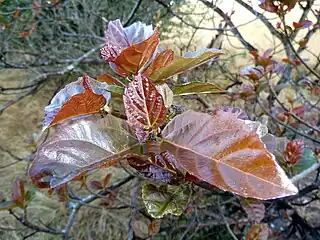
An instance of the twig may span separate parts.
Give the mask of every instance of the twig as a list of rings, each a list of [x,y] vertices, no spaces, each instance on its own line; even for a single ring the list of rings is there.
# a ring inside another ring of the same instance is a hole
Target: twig
[[[318,163],[315,163],[309,168],[305,170],[291,178],[291,182],[295,183],[296,182],[303,179],[308,175],[314,171],[315,171],[320,168],[320,162],[316,162]]]

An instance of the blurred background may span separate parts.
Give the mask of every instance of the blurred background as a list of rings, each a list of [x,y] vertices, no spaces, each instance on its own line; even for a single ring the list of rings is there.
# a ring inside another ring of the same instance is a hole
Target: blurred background
[[[288,26],[305,19],[312,21],[314,25],[308,28],[290,30],[290,37],[286,38],[280,35],[279,16],[259,8],[259,0],[198,0],[53,0],[49,1],[15,0],[0,0],[0,191],[4,197],[11,195],[11,184],[18,176],[28,183],[27,170],[37,147],[41,142],[39,136],[44,116],[44,108],[62,87],[86,73],[93,77],[106,73],[113,74],[108,65],[100,56],[100,48],[105,44],[104,33],[109,20],[120,19],[124,26],[140,21],[158,28],[161,34],[161,45],[174,49],[177,55],[207,47],[222,49],[225,55],[218,61],[203,65],[172,80],[182,83],[191,81],[212,82],[229,92],[223,95],[212,94],[197,96],[176,97],[173,103],[204,112],[225,105],[241,108],[248,113],[250,119],[259,120],[267,124],[272,133],[289,139],[304,138],[307,150],[304,164],[289,170],[292,174],[300,172],[317,162],[319,146],[319,117],[320,33],[319,28],[320,0],[301,1],[286,16],[285,20]],[[246,217],[235,197],[229,194],[213,194],[205,193],[196,206],[190,206],[189,212],[180,217],[166,216],[153,239],[232,239],[216,206],[218,201],[223,206],[229,225],[239,238],[245,234]],[[72,229],[72,239],[128,239],[128,219],[131,213],[130,209],[116,209],[117,201],[129,201],[131,185],[116,195],[112,207],[101,207],[103,203],[82,208]],[[313,186],[304,199],[291,199],[296,203],[294,213],[299,226],[289,239],[317,239],[320,219],[318,185],[314,181],[315,175],[311,175],[298,187]],[[28,184],[33,199],[28,207],[27,217],[35,224],[59,229],[69,215],[67,204]],[[268,79],[268,83],[253,92],[254,81],[239,72],[245,67],[256,63],[251,51],[257,51],[261,55],[271,47],[273,58],[280,63],[284,59],[292,60],[297,52],[303,62],[299,64],[287,64],[283,62],[284,70]],[[0,239],[60,239],[61,236],[27,228],[8,211],[0,211]],[[288,239],[289,227],[293,223],[292,212],[287,213],[288,206],[278,209],[270,203],[267,217],[265,221],[276,234],[270,235],[268,239]],[[150,219],[138,221],[135,227],[136,239],[148,239]],[[275,107],[295,112],[299,119],[281,120]],[[117,180],[126,174],[122,169],[109,169],[102,172],[112,172],[112,179]],[[275,92],[270,92],[269,85],[275,88]],[[304,207],[305,202],[316,199]],[[303,47],[301,40],[306,40]]]

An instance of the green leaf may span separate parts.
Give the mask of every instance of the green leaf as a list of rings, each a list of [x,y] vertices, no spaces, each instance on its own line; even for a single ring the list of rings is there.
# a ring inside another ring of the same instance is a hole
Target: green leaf
[[[120,86],[114,85],[107,85],[104,89],[112,93],[116,93],[122,95],[124,94],[124,88]]]
[[[297,174],[307,169],[313,165],[313,164],[317,162],[317,158],[311,148],[306,148],[303,153],[302,157],[298,163],[292,166],[292,169],[295,174]]]
[[[218,56],[223,54],[220,50],[214,49],[202,49],[196,52],[190,52],[186,53],[184,57],[176,57],[167,65],[154,71],[149,77],[150,80],[154,82],[161,82],[174,75],[179,74],[187,70],[189,70],[209,61],[211,59],[218,57]]]
[[[165,184],[158,185],[153,183],[145,183],[142,188],[142,198],[148,212],[152,217],[156,218],[160,218],[169,213],[175,215],[181,215],[187,206],[189,202],[191,194],[191,190],[190,185],[173,186]]]
[[[215,93],[223,93],[227,92],[223,89],[222,89],[214,84],[210,83],[196,82],[192,82],[188,83],[179,85],[175,85],[172,90],[174,95],[185,95],[196,94]]]

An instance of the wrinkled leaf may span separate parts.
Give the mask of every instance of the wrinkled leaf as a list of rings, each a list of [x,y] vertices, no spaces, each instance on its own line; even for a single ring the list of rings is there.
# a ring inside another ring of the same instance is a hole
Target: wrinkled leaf
[[[240,201],[242,207],[246,213],[250,222],[257,224],[261,222],[265,215],[265,207],[263,203],[261,201],[254,199],[241,198]]]
[[[160,40],[159,37],[159,32],[155,28],[154,34],[147,39],[137,44],[135,44],[123,50],[117,58],[113,62],[116,66],[117,72],[121,75],[126,76],[132,74],[137,74],[139,70],[143,68],[146,63],[151,60],[156,50]]]
[[[120,159],[137,147],[137,140],[132,134],[126,122],[109,114],[104,119],[97,116],[92,116],[72,122],[68,125],[61,125],[54,134],[43,144],[39,147],[32,165],[29,170],[29,174],[34,184],[40,187],[49,187],[54,188],[84,174],[90,170],[102,167],[106,167],[116,163]]]
[[[148,131],[156,129],[163,124],[166,118],[166,110],[163,99],[161,95],[158,91],[154,84],[147,78],[141,75],[139,75],[126,87],[124,97],[123,95],[124,104],[129,125],[130,125],[137,129],[144,131]],[[139,140],[144,140],[144,136],[140,137],[138,136]]]
[[[284,172],[275,160],[273,155],[268,151],[260,138],[266,133],[265,128],[261,124],[238,119],[235,114],[223,111],[216,111],[215,115],[211,116],[207,114],[188,111],[172,119],[162,132],[163,140],[157,148],[149,149],[149,151],[159,152],[168,151],[175,156],[179,164],[190,174],[223,190],[233,192],[241,196],[262,199],[270,199],[283,197],[297,193],[297,188],[293,185]]]
[[[196,94],[215,93],[223,93],[227,92],[214,84],[210,83],[198,82],[191,82],[189,83],[182,84],[178,85],[175,85],[172,90],[174,95],[185,95]]]
[[[189,70],[202,64],[223,54],[220,50],[214,49],[202,49],[202,50],[195,52],[186,53],[184,57],[175,57],[169,64],[165,66],[160,68],[152,73],[149,78],[150,78],[150,80],[154,82],[158,82],[163,81],[170,77],[174,75],[179,74],[187,70]]]
[[[302,139],[294,139],[288,143],[284,151],[284,158],[286,163],[292,165],[297,163],[301,158],[303,154],[304,150],[304,140]]]
[[[168,49],[165,50],[159,54],[157,56],[151,64],[143,73],[143,75],[148,76],[154,72],[156,70],[167,65],[172,61],[174,56],[174,52],[172,50]]]
[[[267,240],[269,235],[269,231],[268,224],[254,224],[256,225],[252,225],[246,235],[246,240]]]
[[[62,106],[60,110],[51,123],[50,126],[52,126],[67,119],[82,116],[99,113],[106,103],[106,102],[105,98],[101,95],[96,94],[89,90],[86,90],[84,93],[78,94],[72,97]]]
[[[165,214],[181,215],[186,208],[189,202],[191,194],[191,189],[189,185],[172,186],[166,184],[160,185],[156,185],[152,183],[145,183],[142,188],[142,198],[148,212],[152,217],[157,218],[162,218]]]

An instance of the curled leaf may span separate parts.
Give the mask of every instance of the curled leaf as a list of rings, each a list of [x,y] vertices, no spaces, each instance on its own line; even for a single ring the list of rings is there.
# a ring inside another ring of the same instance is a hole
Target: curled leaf
[[[291,141],[287,144],[287,145],[284,151],[285,161],[287,164],[291,164],[292,165],[297,163],[302,157],[304,150],[304,140],[302,139],[296,139]]]
[[[145,183],[142,188],[142,198],[148,212],[152,217],[157,218],[162,218],[165,214],[181,215],[186,208],[189,202],[191,194],[191,189],[189,185],[172,186],[166,184],[160,185],[156,185],[152,183]]]
[[[266,148],[260,137],[266,134],[265,129],[261,124],[252,123],[238,119],[233,113],[222,111],[217,111],[214,116],[210,115],[191,111],[188,111],[177,116],[166,126],[162,132],[163,139],[158,149],[152,149],[149,151],[168,151],[173,154],[179,164],[190,174],[223,190],[233,192],[241,196],[262,199],[270,199],[283,197],[296,194],[298,190],[291,182],[276,161],[274,157]]]
[[[245,240],[268,240],[269,232],[268,224],[254,224],[256,225],[252,225],[249,230],[246,234]]]
[[[153,35],[147,39],[137,44],[135,44],[125,49],[121,52],[119,56],[112,61],[115,64],[117,73],[124,76],[127,76],[131,74],[137,74],[139,70],[143,68],[152,58],[156,50],[160,40],[159,37],[159,33],[156,28]]]
[[[108,114],[104,119],[97,116],[91,116],[87,118],[74,121],[69,125],[61,125],[56,131],[52,137],[39,147],[34,160],[29,170],[29,174],[34,184],[40,187],[49,187],[54,188],[61,185],[94,169],[109,166],[115,164],[120,159],[134,150],[135,147],[139,149],[137,139],[133,136],[131,131],[125,121]]]
[[[185,95],[196,94],[215,93],[226,93],[226,90],[223,89],[219,87],[212,83],[198,82],[191,82],[189,83],[175,85],[172,90],[174,95]]]
[[[207,62],[212,59],[216,58],[221,55],[223,54],[220,50],[214,49],[202,49],[196,52],[190,52],[186,53],[184,57],[174,57],[174,58],[169,64],[165,66],[160,68],[152,73],[149,77],[151,81],[156,82],[161,82],[174,75],[179,74],[187,70],[189,70],[202,64]]]
[[[142,133],[146,131],[148,132],[156,129],[163,124],[166,118],[166,110],[163,99],[161,95],[153,83],[149,79],[142,75],[138,75],[126,88],[123,97],[126,113],[128,120],[129,125],[141,131],[141,134],[137,136],[141,142],[147,137]]]

